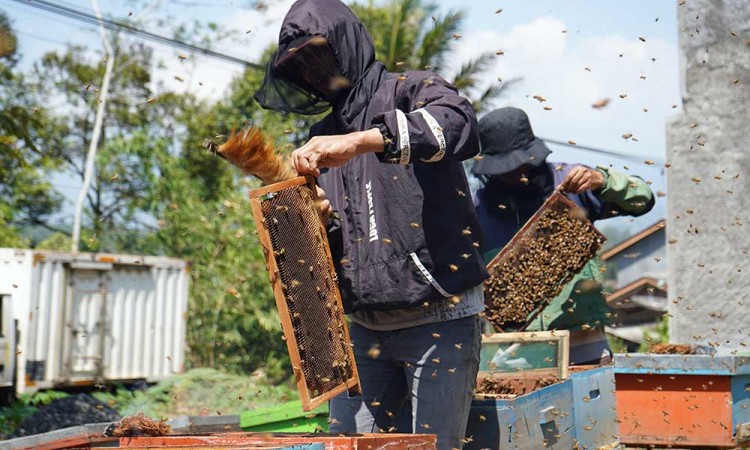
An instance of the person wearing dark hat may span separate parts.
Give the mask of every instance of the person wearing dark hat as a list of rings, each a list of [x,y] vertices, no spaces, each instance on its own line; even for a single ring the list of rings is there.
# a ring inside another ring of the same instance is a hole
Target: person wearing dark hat
[[[264,108],[304,114],[329,113],[310,130],[310,141],[293,153],[294,166],[299,173],[315,175],[331,206],[326,208],[328,235],[344,306],[351,319],[351,334],[362,391],[361,397],[342,394],[331,401],[329,418],[331,432],[366,432],[393,431],[437,434],[437,445],[440,450],[462,447],[479,361],[483,283],[488,275],[479,250],[481,231],[462,162],[479,154],[479,143],[476,117],[469,100],[459,95],[456,88],[432,71],[388,72],[376,58],[371,36],[353,12],[340,0],[300,0],[294,3],[283,22],[278,44],[256,99]],[[406,415],[408,424],[395,421]]]
[[[628,175],[606,167],[591,168],[583,165],[547,162],[550,151],[544,142],[535,136],[526,113],[520,109],[509,107],[491,111],[479,121],[481,156],[472,167],[472,173],[480,179],[481,186],[473,196],[484,234],[481,248],[485,262],[489,262],[511,239],[556,189],[566,193],[570,199],[583,209],[589,220],[594,221],[622,215],[639,216],[649,212],[654,205],[655,199],[649,185],[637,176]],[[582,270],[542,312],[527,329],[532,330],[571,330],[571,364],[601,364],[611,362],[611,352],[607,343],[604,327],[609,321],[608,309],[601,285],[603,276],[600,263],[595,257]]]

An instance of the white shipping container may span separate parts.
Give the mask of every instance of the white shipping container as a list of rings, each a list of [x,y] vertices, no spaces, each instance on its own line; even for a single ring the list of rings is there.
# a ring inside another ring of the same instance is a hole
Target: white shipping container
[[[158,380],[183,371],[188,297],[188,274],[186,261],[162,257],[81,253],[77,254],[18,249],[0,248],[0,331],[0,357],[5,371],[12,367],[15,356],[16,391],[20,393],[58,386],[88,385],[101,381]],[[16,323],[16,352],[4,350],[2,340],[7,335],[8,309]],[[0,385],[9,379],[8,373],[1,372]]]

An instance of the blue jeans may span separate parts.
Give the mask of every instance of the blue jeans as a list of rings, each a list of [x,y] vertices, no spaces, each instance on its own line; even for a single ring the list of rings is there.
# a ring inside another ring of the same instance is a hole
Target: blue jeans
[[[350,330],[363,395],[350,397],[345,393],[332,399],[330,406],[330,430],[335,433],[352,432],[368,433],[379,432],[412,432],[437,435],[438,450],[447,450],[462,447],[479,363],[481,339],[481,328],[479,315],[449,321],[433,323],[394,331],[374,331],[353,323]]]

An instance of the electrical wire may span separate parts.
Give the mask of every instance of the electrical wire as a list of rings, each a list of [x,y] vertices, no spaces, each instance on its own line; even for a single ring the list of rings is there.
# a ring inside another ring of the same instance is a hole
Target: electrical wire
[[[575,145],[567,142],[549,138],[539,137],[543,141],[557,145],[564,146],[572,149],[581,150],[593,153],[616,157],[622,159],[641,163],[645,163],[643,157],[618,152],[599,148],[582,145]],[[665,161],[661,158],[651,158],[656,163],[662,163]]]
[[[148,40],[180,48],[189,51],[257,70],[266,71],[262,65],[250,62],[240,58],[222,53],[173,39],[144,30],[139,29],[131,25],[113,21],[110,19],[103,19],[102,23],[106,28],[139,37]],[[57,4],[44,0],[35,0],[31,2],[27,0],[11,0],[19,4],[35,8],[92,25],[98,26],[99,22],[94,15],[69,7]]]

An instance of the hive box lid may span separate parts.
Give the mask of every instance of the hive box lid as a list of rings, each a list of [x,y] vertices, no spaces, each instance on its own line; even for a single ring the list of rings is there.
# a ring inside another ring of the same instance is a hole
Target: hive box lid
[[[616,354],[614,360],[616,373],[647,374],[675,374],[698,375],[741,375],[750,374],[750,355],[741,356],[733,355],[668,355],[646,354]]]

